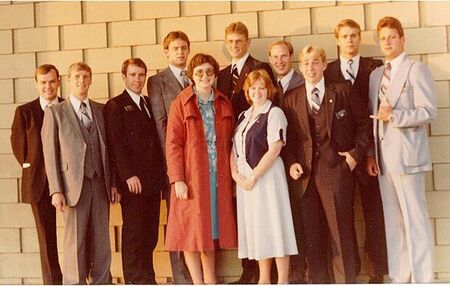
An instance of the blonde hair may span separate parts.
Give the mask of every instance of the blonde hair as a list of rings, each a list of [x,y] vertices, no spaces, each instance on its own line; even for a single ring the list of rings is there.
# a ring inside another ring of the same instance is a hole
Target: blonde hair
[[[92,79],[92,71],[91,69],[86,63],[82,62],[77,62],[70,65],[70,66],[68,70],[67,75],[68,79],[70,77],[72,72],[75,71],[87,71]]]
[[[323,61],[321,62],[326,63],[326,54],[324,49],[314,45],[306,45],[301,51],[299,55],[299,60],[301,63],[303,59],[306,55],[311,54],[314,56],[312,57],[318,57]]]

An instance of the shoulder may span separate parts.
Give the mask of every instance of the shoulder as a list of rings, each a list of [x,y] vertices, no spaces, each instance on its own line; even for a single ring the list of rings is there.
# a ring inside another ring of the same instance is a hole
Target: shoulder
[[[230,73],[231,69],[231,65],[228,65],[228,66],[220,70],[218,74],[218,77],[220,77]]]
[[[328,68],[338,66],[340,65],[340,63],[339,59],[335,59],[337,60],[332,61],[327,64],[327,68],[326,70],[325,73],[328,69]]]
[[[91,104],[92,108],[96,108],[101,109],[105,106],[105,104],[95,101],[94,101],[90,99],[89,101],[90,101],[89,103]]]
[[[21,105],[17,106],[16,110],[19,112],[23,113],[27,113],[32,112],[35,106],[39,106],[40,109],[40,106],[39,99],[36,99],[34,100]]]

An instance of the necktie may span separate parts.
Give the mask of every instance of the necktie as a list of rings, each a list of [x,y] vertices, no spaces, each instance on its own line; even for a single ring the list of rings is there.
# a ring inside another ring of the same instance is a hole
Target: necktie
[[[187,75],[187,71],[186,70],[182,70],[180,73],[180,78],[181,76],[183,88],[185,88],[190,85],[190,83],[189,79]]]
[[[279,81],[278,79],[277,84],[278,88],[281,93],[283,94],[284,92],[283,86],[280,79]]]
[[[87,110],[87,106],[85,102],[81,102],[80,108],[81,116],[81,121],[84,126],[85,126],[88,131],[90,131],[91,125],[92,125],[92,121]]]
[[[382,102],[387,99],[386,94],[387,90],[389,87],[391,75],[391,71],[392,67],[390,63],[387,63],[384,70],[381,82],[380,89],[380,99]]]
[[[311,93],[311,100],[312,98],[311,105],[312,111],[316,114],[317,114],[320,108],[321,103],[319,95],[320,92],[318,88],[316,87],[315,86]]]
[[[231,90],[234,90],[235,85],[236,86],[239,76],[238,70],[236,64],[233,67],[232,71],[231,86]]]
[[[150,117],[150,116],[147,109],[147,105],[144,98],[142,97],[140,97],[139,105],[142,112],[149,117]]]
[[[352,66],[353,62],[353,60],[351,59],[348,60],[348,65],[346,69],[347,74],[350,76],[350,79],[353,85],[354,82],[356,77],[355,78],[355,73]]]

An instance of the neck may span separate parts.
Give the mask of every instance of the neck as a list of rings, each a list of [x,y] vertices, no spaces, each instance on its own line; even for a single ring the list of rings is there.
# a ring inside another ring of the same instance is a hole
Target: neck
[[[88,96],[87,93],[85,94],[72,94],[74,97],[81,101],[84,101],[87,97]]]
[[[266,102],[265,102],[261,104],[253,104],[253,111],[252,116],[255,116],[260,113],[264,106]]]
[[[202,88],[196,87],[197,93],[197,94],[201,99],[205,101],[211,96],[212,88],[213,87],[206,88]]]
[[[182,65],[178,65],[171,63],[172,66],[173,64],[173,66],[178,68],[181,69],[185,69],[186,67],[186,63],[185,63]]]
[[[344,53],[340,54],[341,58],[342,56],[343,58],[349,60],[347,59],[351,59],[358,55],[358,53],[352,54],[345,54]]]

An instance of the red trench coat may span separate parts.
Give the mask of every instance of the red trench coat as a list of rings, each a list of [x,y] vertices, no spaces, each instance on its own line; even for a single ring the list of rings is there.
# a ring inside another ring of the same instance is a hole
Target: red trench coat
[[[214,250],[212,234],[208,158],[207,147],[202,119],[195,94],[191,85],[180,93],[171,106],[168,119],[166,143],[166,153],[168,172],[171,188],[170,206],[165,244],[168,251],[210,251]],[[221,248],[237,248],[237,230],[232,199],[232,180],[229,161],[232,144],[231,139],[234,131],[235,121],[231,103],[228,98],[218,91],[214,89],[215,99],[214,104],[217,159],[217,176],[218,186],[217,190],[219,230],[219,244]],[[188,187],[188,200],[176,199],[174,185],[175,181],[184,181]]]

